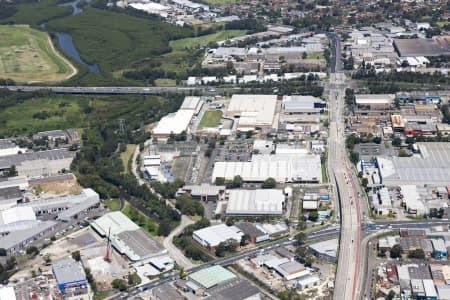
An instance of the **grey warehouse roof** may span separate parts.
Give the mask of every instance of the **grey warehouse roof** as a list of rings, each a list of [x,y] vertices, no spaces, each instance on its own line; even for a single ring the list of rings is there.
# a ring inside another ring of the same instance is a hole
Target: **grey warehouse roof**
[[[0,168],[8,168],[13,165],[19,165],[25,161],[42,160],[57,160],[61,159],[72,158],[75,156],[75,152],[70,152],[65,149],[54,149],[56,150],[51,150],[35,152],[29,152],[21,154],[12,155],[0,157]]]
[[[86,276],[81,266],[81,263],[76,261],[71,257],[66,258],[53,263],[52,268],[54,274],[59,285],[60,284],[74,282],[86,280]]]

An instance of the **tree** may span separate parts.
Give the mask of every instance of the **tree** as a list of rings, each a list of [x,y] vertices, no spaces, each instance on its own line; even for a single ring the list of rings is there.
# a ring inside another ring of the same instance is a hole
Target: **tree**
[[[7,253],[6,249],[2,248],[0,248],[0,256],[6,256],[7,254]]]
[[[246,245],[248,241],[249,237],[247,234],[243,234],[245,235],[242,235],[241,239],[240,244],[241,247]]]
[[[301,232],[297,234],[295,238],[296,238],[296,245],[299,246],[303,245],[305,243],[306,237],[305,233]]]
[[[127,282],[126,284],[125,280],[116,278],[112,282],[112,287],[120,291],[125,291],[127,288]]]
[[[387,299],[389,300],[393,300],[396,296],[396,294],[394,290],[390,290],[390,292],[388,294]]]
[[[418,259],[423,259],[425,258],[425,254],[423,250],[424,249],[416,249],[412,251],[411,251],[409,255],[409,258]]]
[[[365,177],[361,179],[361,183],[364,188],[367,188],[368,182],[369,182],[367,178]]]
[[[167,236],[169,235],[171,231],[171,227],[169,222],[167,221],[163,221],[159,224],[158,231],[158,235],[161,236]]]
[[[401,254],[403,251],[402,247],[398,244],[397,244],[393,246],[390,252],[390,257],[395,259],[396,258],[401,258]]]
[[[215,180],[214,184],[217,185],[225,185],[225,178],[221,177],[217,177]]]
[[[400,137],[394,137],[392,140],[392,145],[396,147],[400,147],[402,143],[402,141]]]
[[[76,261],[80,261],[81,259],[80,251],[77,250],[77,251],[72,252],[72,258]]]
[[[319,216],[318,212],[317,211],[313,211],[309,213],[308,218],[311,221],[316,222],[318,220]]]
[[[352,151],[350,153],[350,161],[354,164],[356,165],[359,161],[359,153]]]
[[[273,178],[267,178],[262,184],[262,188],[265,189],[272,189],[276,187],[276,180]]]
[[[29,255],[37,255],[39,252],[38,248],[35,246],[31,246],[26,249],[26,254]]]
[[[241,187],[243,180],[241,176],[237,175],[235,177],[234,175],[233,182],[233,186],[234,188],[238,188]]]

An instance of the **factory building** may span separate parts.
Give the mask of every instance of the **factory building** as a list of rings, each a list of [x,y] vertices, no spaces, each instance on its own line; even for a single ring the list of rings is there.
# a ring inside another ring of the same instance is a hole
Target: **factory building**
[[[204,247],[211,248],[217,247],[221,243],[229,240],[233,240],[239,243],[241,239],[244,234],[238,227],[234,226],[228,226],[224,224],[219,224],[217,225],[211,226],[197,230],[193,232],[193,239],[199,243]]]
[[[21,152],[25,152],[26,149],[22,149],[18,146],[9,140],[4,139],[0,139],[0,157],[6,156],[15,155]]]
[[[228,198],[228,203],[226,211],[226,215],[231,216],[259,216],[264,215],[279,216],[283,214],[283,209],[286,198],[282,190],[270,189],[258,189],[256,190],[230,190],[226,192],[226,198]]]
[[[291,95],[293,96],[284,96],[282,102],[282,106],[284,114],[291,114],[300,115],[304,114],[308,115],[315,114],[319,114],[322,109],[326,107],[326,102],[319,98],[310,96]]]
[[[75,153],[64,149],[58,149],[52,150],[11,155],[0,157],[0,172],[8,170],[13,166],[15,166],[19,176],[34,177],[39,177],[57,174],[63,170],[70,170],[70,166],[75,155]]]
[[[67,257],[52,264],[52,271],[54,275],[59,289],[62,293],[64,299],[75,299],[71,297],[76,296],[76,299],[90,299],[90,291],[86,275],[82,266],[80,262],[76,261],[71,257]]]
[[[245,182],[262,182],[268,178],[273,178],[280,183],[290,182],[301,183],[320,183],[322,178],[321,169],[320,155],[312,154],[295,155],[287,154],[277,154],[273,155],[253,155],[251,162],[215,162],[212,177],[212,183],[218,178],[223,178],[231,180],[237,175],[241,176]]]
[[[355,100],[356,104],[359,109],[380,110],[385,110],[390,108],[392,102],[395,98],[395,94],[355,94]]]
[[[125,255],[132,261],[139,261],[167,253],[167,251],[159,242],[155,240],[146,232],[140,227],[119,211],[108,213],[91,223],[92,228],[102,237],[106,237],[110,234],[111,245],[121,254]]]

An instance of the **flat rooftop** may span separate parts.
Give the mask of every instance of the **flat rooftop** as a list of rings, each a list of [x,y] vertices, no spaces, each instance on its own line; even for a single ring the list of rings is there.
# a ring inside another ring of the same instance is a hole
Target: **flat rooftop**
[[[235,116],[239,115],[240,117],[238,122],[240,126],[271,126],[273,122],[276,107],[277,103],[277,95],[242,95],[236,94],[232,96],[228,109],[228,113]]]
[[[395,39],[394,42],[395,47],[401,57],[416,56],[429,56],[450,55],[450,44],[444,39]]]
[[[226,211],[226,215],[281,215],[283,212],[283,205],[285,198],[282,190],[270,189],[259,189],[257,190],[229,190],[229,199]]]
[[[236,279],[237,276],[223,267],[216,265],[196,272],[190,275],[189,274],[189,279],[200,285],[206,289],[208,289],[225,282],[231,280]]]
[[[411,184],[440,184],[447,185],[450,181],[450,143],[416,143],[421,153],[412,157],[377,157],[382,183],[388,185]]]
[[[60,284],[71,283],[86,280],[86,276],[83,270],[80,262],[75,261],[71,256],[67,258],[63,259],[53,263],[52,268],[54,274],[57,282]]]
[[[259,294],[259,289],[246,280],[240,278],[217,286],[210,289],[209,292],[211,296],[205,299],[212,300],[238,300],[247,299],[255,295]]]

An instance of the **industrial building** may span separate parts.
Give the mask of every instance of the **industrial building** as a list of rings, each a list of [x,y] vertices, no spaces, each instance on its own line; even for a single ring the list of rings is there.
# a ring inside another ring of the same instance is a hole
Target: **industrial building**
[[[427,57],[445,55],[450,55],[450,43],[449,38],[444,36],[432,39],[398,39],[394,40],[394,46],[400,57],[408,57],[423,56]]]
[[[419,154],[409,157],[377,157],[377,162],[381,179],[381,183],[386,186],[395,186],[405,184],[432,184],[445,186],[449,183],[450,173],[450,143],[429,142],[431,143],[416,143]]]
[[[31,207],[13,207],[0,211],[0,236],[17,231],[25,230],[33,227],[37,226],[39,222],[36,217],[35,213]]]
[[[257,128],[262,128],[269,129],[273,127],[274,118],[277,102],[277,95],[244,95],[234,94],[231,99],[228,107],[227,114],[232,117],[238,118],[237,123],[237,130],[246,131],[254,130]]]
[[[46,234],[54,230],[57,226],[57,222],[53,221],[42,221],[35,226],[26,229],[15,231],[12,233],[0,237],[0,244],[7,252],[12,254],[16,253],[30,243],[42,237]]]
[[[213,266],[193,273],[188,276],[188,280],[192,281],[200,286],[206,290],[224,283],[233,280],[237,278],[237,276],[231,272],[219,265]]]
[[[305,114],[309,115],[312,114],[320,114],[321,110],[326,107],[326,102],[319,98],[311,96],[291,95],[293,96],[284,96],[282,102],[282,106],[284,114],[293,114],[297,115],[300,114]]]
[[[120,254],[125,255],[132,261],[139,261],[161,255],[167,252],[158,241],[154,240],[152,237],[120,211],[108,213],[91,223],[92,228],[103,237],[107,237],[110,233],[110,240],[112,245]]]
[[[80,295],[88,295],[89,289],[88,282],[86,278],[86,275],[80,262],[76,261],[71,257],[68,257],[53,263],[52,268],[53,273],[55,277],[58,287],[63,293],[74,294],[80,294],[79,299],[85,299]]]
[[[197,230],[193,232],[193,239],[199,243],[204,247],[211,248],[217,247],[220,243],[229,240],[233,240],[239,243],[241,239],[244,234],[238,227],[234,226],[228,226],[224,224],[219,224]]]
[[[203,102],[199,97],[186,97],[178,111],[167,115],[162,118],[152,132],[154,137],[163,139],[168,137],[173,134],[176,135],[180,134],[184,132],[188,133],[189,125],[193,117],[198,114],[201,109]]]
[[[63,196],[59,196],[50,198],[42,198],[38,200],[17,204],[21,208],[31,207],[37,215],[44,214],[58,214],[58,219],[65,221],[69,221],[73,217],[83,211],[99,203],[99,195],[93,189],[87,188],[89,189],[83,189],[80,194],[72,194]]]
[[[212,177],[212,183],[219,177],[231,180],[237,175],[241,176],[245,182],[262,182],[268,178],[273,178],[280,183],[290,182],[301,183],[320,183],[322,179],[321,168],[320,155],[312,154],[297,155],[281,154],[273,155],[253,155],[251,162],[215,162]]]
[[[0,186],[0,210],[1,210],[13,207],[17,205],[17,203],[22,202],[23,198],[23,196],[19,186],[10,186],[12,187],[1,188]]]
[[[320,258],[333,263],[336,261],[337,255],[338,243],[338,239],[333,239],[325,241],[316,243],[315,243],[308,246],[308,250],[309,250],[316,256]]]
[[[268,215],[279,216],[283,214],[283,209],[286,198],[282,190],[270,189],[244,190],[238,189],[240,190],[230,190],[226,192],[226,198],[228,198],[228,202],[226,211],[226,215],[233,216],[249,216]]]
[[[310,271],[306,269],[304,265],[296,261],[290,261],[275,265],[273,268],[286,280],[292,280],[300,277],[305,276],[310,274]]]
[[[211,295],[204,300],[257,300],[261,299],[259,289],[252,284],[247,280],[241,278],[237,278],[237,279],[225,282],[221,284],[211,288],[207,292]]]
[[[34,177],[38,177],[47,176],[60,173],[63,170],[70,170],[70,166],[75,155],[76,154],[65,149],[58,149],[54,150],[50,150],[37,152],[27,152],[27,153],[11,155],[0,157],[0,172],[10,169],[14,165],[19,176]]]
[[[220,199],[225,190],[225,186],[219,186],[203,183],[200,185],[187,185],[183,187],[182,186],[182,191],[188,193],[192,198],[203,201],[216,201]]]
[[[395,98],[395,94],[355,94],[355,98],[356,106],[360,109],[381,110],[385,110],[390,108],[392,102]]]
[[[29,180],[24,176],[13,176],[15,177],[0,178],[0,189],[14,187],[19,187],[20,190],[23,191],[29,188]]]
[[[406,212],[410,214],[423,215],[427,213],[427,210],[424,204],[421,199],[422,199],[421,194],[418,189],[419,188],[415,185],[401,185],[400,188],[400,193],[402,197],[402,204],[404,205]]]
[[[250,242],[255,244],[260,242],[265,241],[270,239],[270,235],[266,232],[263,231],[254,224],[246,222],[242,222],[244,223],[239,223],[234,226],[238,227],[245,235],[247,235]]]

